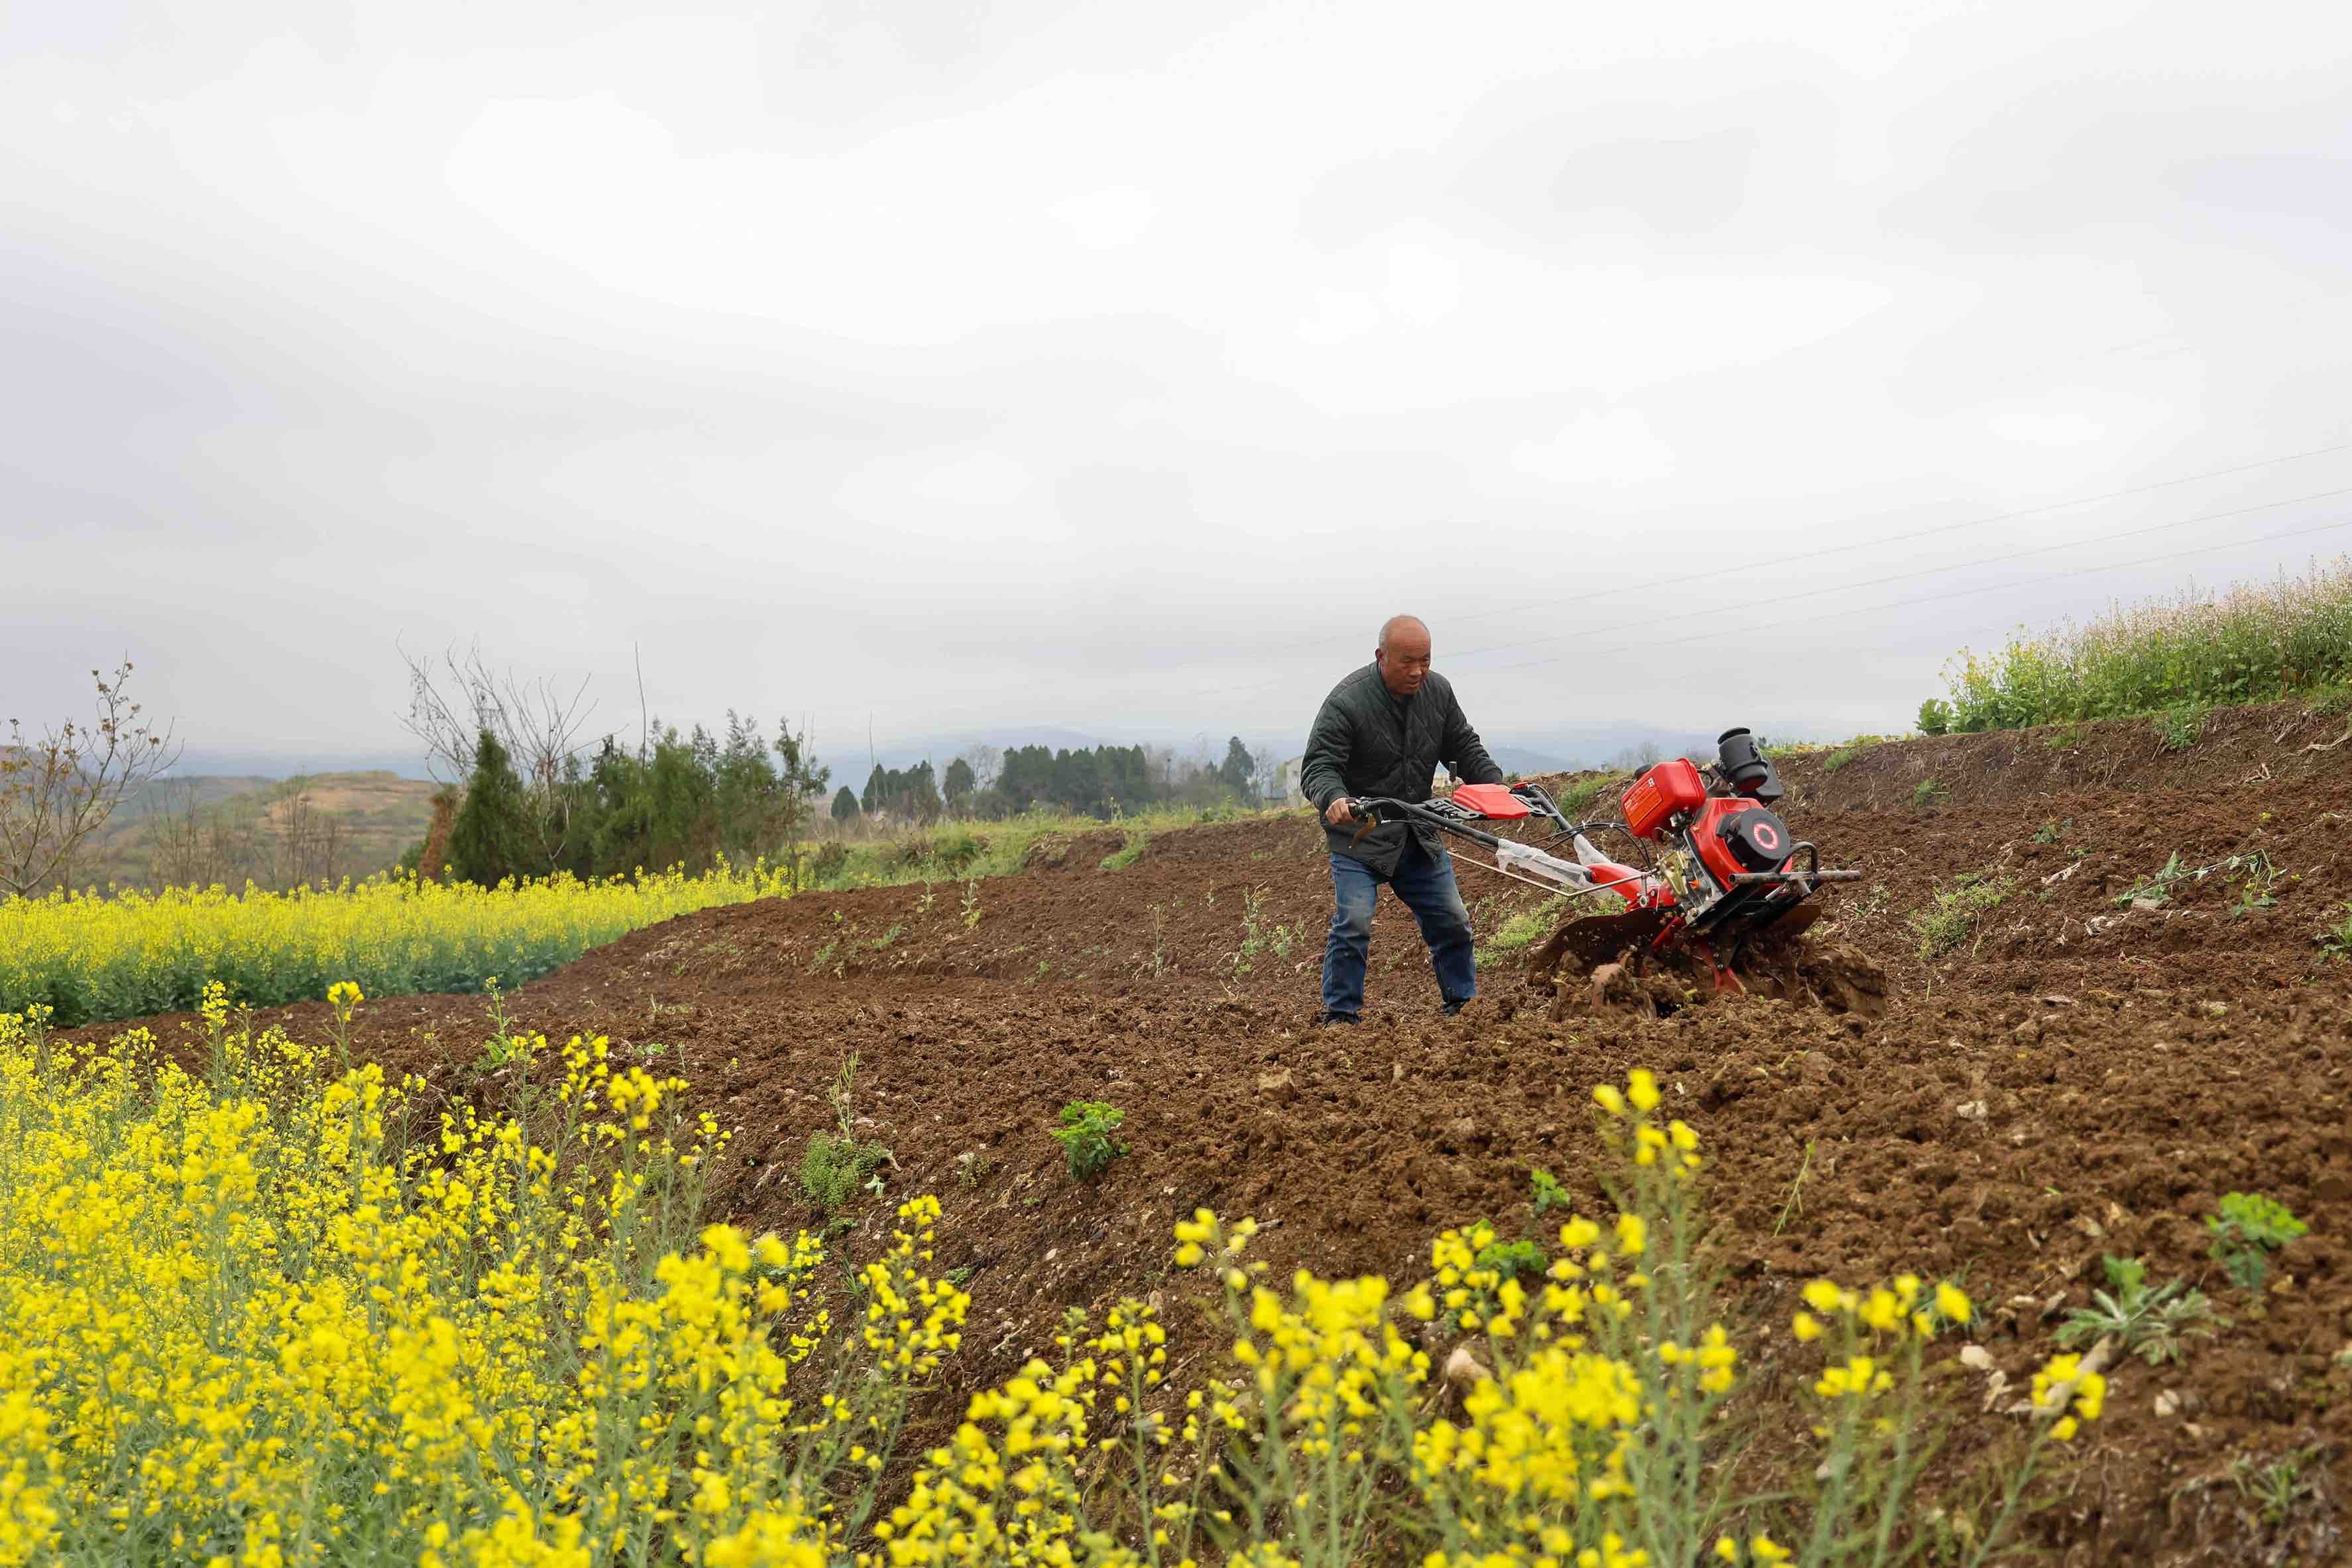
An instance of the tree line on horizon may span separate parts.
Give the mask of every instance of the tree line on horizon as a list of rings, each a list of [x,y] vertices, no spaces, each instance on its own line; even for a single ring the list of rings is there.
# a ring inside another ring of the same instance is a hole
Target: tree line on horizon
[[[574,751],[543,770],[519,768],[509,743],[487,726],[477,731],[463,791],[445,791],[436,832],[404,856],[402,868],[486,885],[566,872],[587,879],[677,866],[697,873],[718,862],[790,861],[815,825],[831,770],[807,754],[804,737],[780,721],[771,740],[753,721],[730,710],[722,732],[659,727],[635,750],[607,734],[588,758]],[[928,760],[901,770],[875,765],[862,793],[840,786],[827,813],[834,823],[929,824],[945,819],[998,820],[1040,807],[1106,818],[1149,805],[1253,804],[1263,798],[1271,762],[1234,736],[1218,765],[1145,747],[972,749],[938,773]]]
[[[842,826],[871,820],[923,824],[943,819],[999,820],[1040,806],[1103,818],[1149,806],[1259,803],[1276,794],[1275,762],[1270,752],[1255,752],[1237,736],[1230,738],[1223,762],[1212,763],[1206,751],[1187,759],[1163,748],[1107,745],[1075,749],[1034,745],[1002,749],[976,745],[938,771],[928,758],[902,770],[874,764],[862,791],[843,784],[833,795],[828,816]]]

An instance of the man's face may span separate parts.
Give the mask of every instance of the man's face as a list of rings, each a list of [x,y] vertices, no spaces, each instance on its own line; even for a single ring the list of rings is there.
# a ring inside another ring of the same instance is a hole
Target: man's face
[[[1408,625],[1390,634],[1384,646],[1376,651],[1375,659],[1386,689],[1395,696],[1402,698],[1414,696],[1423,685],[1431,668],[1431,639],[1425,628]]]

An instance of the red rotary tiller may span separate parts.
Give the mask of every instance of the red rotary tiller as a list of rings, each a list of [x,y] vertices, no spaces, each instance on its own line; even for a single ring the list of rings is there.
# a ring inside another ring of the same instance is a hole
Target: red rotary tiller
[[[1622,819],[1572,823],[1538,785],[1465,784],[1424,804],[1374,797],[1350,803],[1365,827],[1399,820],[1422,823],[1485,848],[1493,858],[1468,861],[1558,894],[1615,900],[1622,908],[1570,921],[1548,943],[1547,963],[1572,954],[1589,970],[1626,954],[1636,970],[1652,958],[1678,959],[1711,971],[1717,992],[1738,994],[1746,990],[1734,969],[1750,944],[1768,929],[1781,939],[1800,933],[1818,920],[1822,906],[1808,901],[1824,884],[1859,879],[1859,870],[1822,868],[1816,846],[1797,837],[1770,805],[1784,795],[1778,777],[1748,729],[1733,729],[1719,737],[1717,762],[1706,767],[1679,757],[1642,769],[1619,796]],[[1558,829],[1546,848],[1500,836],[1474,824],[1543,818]],[[1626,835],[1645,864],[1633,867],[1605,858],[1587,836],[1610,830]],[[1550,852],[1565,843],[1573,858]]]

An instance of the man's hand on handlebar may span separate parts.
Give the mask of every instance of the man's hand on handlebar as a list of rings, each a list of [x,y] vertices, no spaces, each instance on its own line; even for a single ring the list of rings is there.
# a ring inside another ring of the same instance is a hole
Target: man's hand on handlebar
[[[1333,800],[1324,813],[1327,822],[1334,826],[1341,826],[1356,819],[1353,799],[1343,795]]]

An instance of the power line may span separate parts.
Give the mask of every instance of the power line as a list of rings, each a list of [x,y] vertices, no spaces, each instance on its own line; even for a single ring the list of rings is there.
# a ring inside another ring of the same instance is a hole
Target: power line
[[[2200,514],[2195,516],[1993,555],[1831,586],[1770,595],[1776,601],[1782,602],[1846,593],[1895,582],[1930,578],[1969,569],[2132,538],[2248,514],[2352,493],[2352,485],[2264,503]],[[1543,637],[1526,639],[1469,650],[1448,658],[1467,658],[1480,655],[1545,646],[1563,640],[1599,636],[1657,624],[1663,616],[1654,612],[1636,619],[1580,628]],[[1195,695],[1228,695],[1261,691],[1289,683],[1280,679],[1203,689]],[[1679,619],[1717,615],[1737,605],[1721,605],[1679,612]],[[1522,668],[1556,661],[1550,658],[1480,668],[1480,673]],[[2231,541],[2187,552],[2192,554],[2249,542]],[[1927,603],[1952,595],[1931,595],[1911,602]],[[2083,574],[2079,571],[2048,574],[2059,578]],[[1618,650],[1613,648],[1583,650],[1594,654]],[[2111,569],[2104,565],[2084,570],[2093,571]],[[1745,563],[1731,570],[1748,570]],[[2171,556],[2157,556],[2149,559],[2163,560]],[[1965,592],[1980,592],[1991,590],[1973,589]],[[1721,575],[1713,572],[1700,576]],[[2294,537],[2292,533],[2273,537]],[[1648,646],[1633,643],[1624,647]]]
[[[2104,543],[2352,493],[2352,485],[2300,496],[2069,541],[1870,579],[1794,593],[1774,593],[1772,598],[1784,602],[1939,575],[1947,573]],[[1463,651],[1455,658],[1544,645],[1578,637],[1595,636],[1656,622],[1655,615],[1638,620],[1570,631],[1551,636]],[[1729,605],[1680,612],[1684,617],[1715,614]]]
[[[1774,564],[1801,563],[2029,518],[2081,506],[2086,506],[2352,450],[2351,440],[2026,508],[1980,516],[1879,537],[1823,546],[1776,558]],[[2210,514],[1990,558],[1889,576],[1832,588],[1774,595],[1776,599],[1809,597],[1964,569],[1969,566],[2014,559],[2221,519],[2273,507],[2347,493],[2348,487],[2285,500]],[[1659,583],[1600,589],[1451,617],[1454,622],[1480,619],[1532,608],[1551,608],[1636,592],[1650,595],[1754,569],[1749,563],[1740,562]],[[1272,679],[1194,689],[1187,695],[1195,698],[1257,693],[1294,683],[1286,678]],[[1585,629],[1554,637],[1521,640],[1467,651],[1457,658],[1536,646],[1567,637],[1600,635],[1645,622]],[[2045,574],[2045,579],[2073,577],[2093,572],[2167,560],[2230,547],[2223,544],[2075,571]],[[1336,646],[1350,639],[1346,636],[1315,638],[1258,649],[1257,657],[1264,659],[1303,649]],[[1647,644],[1628,644],[1507,665],[1485,667],[1481,673],[1535,667],[1575,657],[1617,651]],[[1958,594],[1930,595],[1895,604],[1927,603],[1991,589],[1969,589]],[[1160,672],[1199,667],[1197,662],[1160,667]],[[1771,626],[1802,624],[1806,617],[1767,624]],[[2263,537],[2290,538],[2299,534],[2290,532]],[[1832,616],[1862,612],[1838,611]]]
[[[2089,505],[2351,449],[2352,441],[2273,458],[2071,500],[1942,524],[1873,539],[1825,546],[1777,559],[1775,564],[1792,563],[1853,551],[1906,542],[1963,530],[2024,519],[2077,506]],[[1748,570],[1746,563],[1736,563],[1676,579],[1670,586],[1678,587]],[[1553,600],[1506,607],[1460,618],[1475,618],[1577,600]],[[1610,589],[1578,596],[1589,599],[1628,590]],[[2343,493],[2330,490],[2322,495]]]
[[[1784,618],[1745,626],[1677,636],[1677,642],[1711,639],[1818,622],[1988,593],[2003,592],[2042,583],[2150,564],[2226,550],[2313,535],[2352,525],[2352,513],[2318,525],[2122,561],[2044,574],[2031,580],[1977,586],[1826,612],[1813,616]],[[1486,668],[1478,673],[1490,674],[1562,662],[1568,659],[1655,647],[1654,643],[1633,642]]]
[[[2352,440],[2076,498],[1938,524],[1909,531],[1823,546],[1778,558],[1777,564],[1799,563],[2038,516],[2075,507],[2090,505],[2350,450]],[[1453,624],[1593,600],[1630,592],[1653,592],[1662,584],[1645,584],[1613,587],[1467,613],[1448,617]],[[1748,563],[1740,563],[1678,577],[1662,586],[1678,588],[1749,570]],[[1263,649],[1269,656],[1349,641],[1346,637],[1326,637]]]

